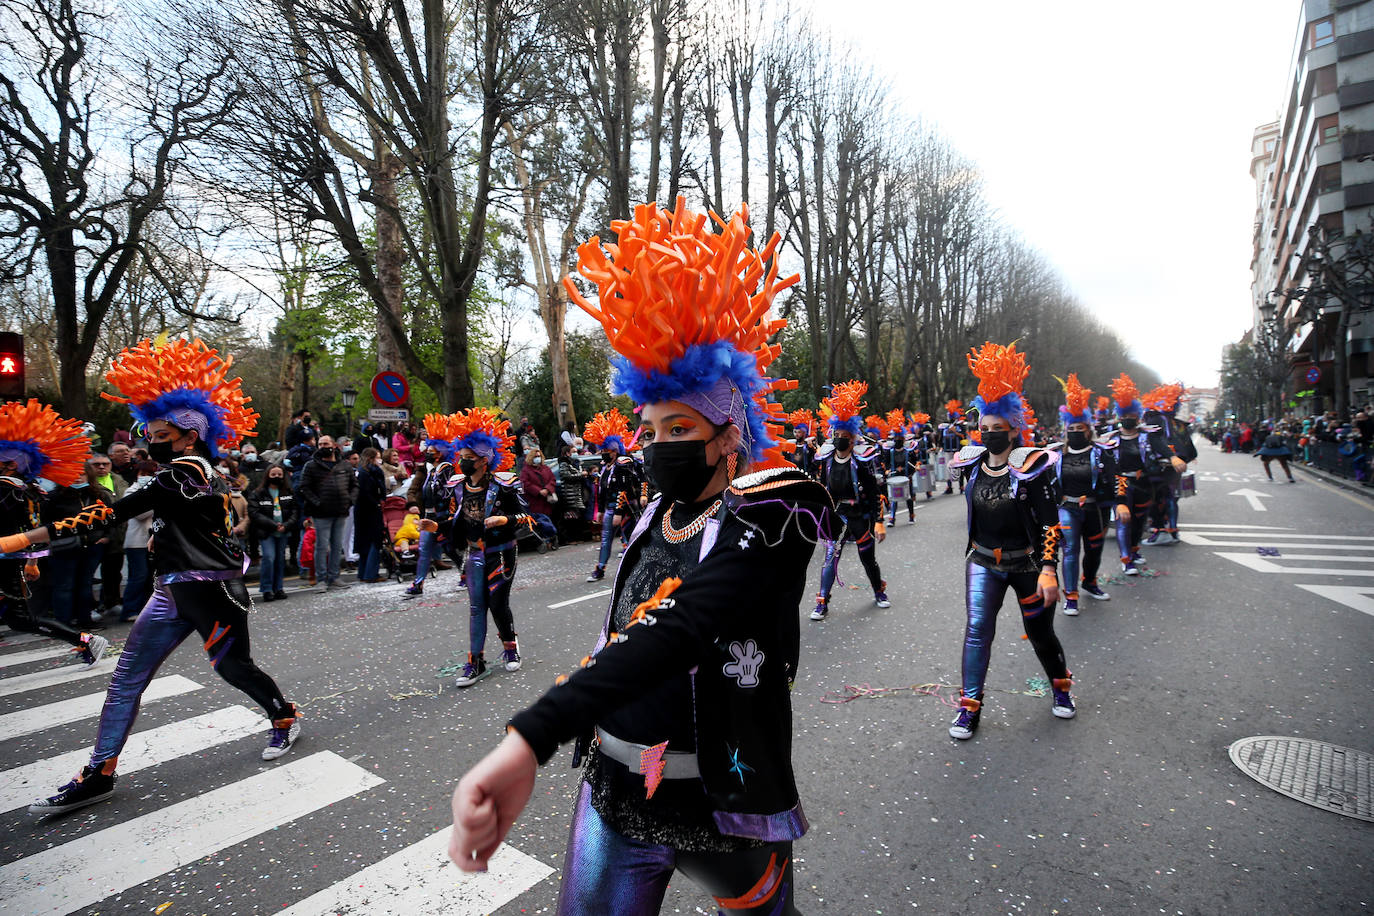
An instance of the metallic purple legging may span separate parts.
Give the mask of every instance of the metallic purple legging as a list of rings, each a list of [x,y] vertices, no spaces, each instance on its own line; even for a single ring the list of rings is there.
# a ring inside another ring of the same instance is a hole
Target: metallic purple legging
[[[798,916],[793,901],[792,842],[779,842],[737,853],[693,853],[631,839],[615,831],[603,821],[592,806],[590,785],[581,783],[566,856],[557,912],[559,916],[652,916],[658,914],[671,876],[678,869],[715,898],[722,914],[748,914],[752,916]]]
[[[1096,584],[1105,538],[1102,513],[1096,503],[1090,503],[1083,506],[1073,505],[1060,505],[1058,512],[1059,520],[1063,533],[1063,587],[1066,597],[1077,597],[1079,586],[1080,560],[1083,583]]]
[[[1037,593],[1038,571],[1009,572],[992,569],[968,561],[966,565],[966,595],[967,619],[962,660],[962,697],[982,700],[993,640],[996,632],[996,618],[1009,586],[1017,597],[1026,634],[1049,679],[1053,680],[1069,677],[1063,650],[1053,630],[1053,605],[1047,609]]]
[[[840,560],[846,543],[851,540],[855,542],[859,557],[875,594],[883,590],[883,582],[876,556],[876,539],[871,522],[857,517],[847,519],[845,532],[839,540],[825,540],[825,552],[823,560],[819,599],[828,602],[837,577]]]
[[[122,650],[105,699],[91,765],[95,766],[119,756],[138,714],[141,696],[163,661],[194,631],[205,640],[205,649],[215,670],[229,683],[259,703],[271,719],[287,718],[294,714],[274,681],[251,660],[247,619],[251,601],[242,578],[186,581],[168,584],[159,579],[152,594],[130,632]]]
[[[465,562],[465,568],[469,601],[469,651],[475,656],[483,653],[487,635],[487,615],[489,611],[497,627],[500,638],[505,642],[515,641],[516,636],[509,598],[516,566],[516,552],[514,547],[489,550],[469,549]]]

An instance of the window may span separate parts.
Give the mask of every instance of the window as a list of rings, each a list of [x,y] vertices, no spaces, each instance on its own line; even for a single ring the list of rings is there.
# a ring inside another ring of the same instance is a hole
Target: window
[[[1330,114],[1317,119],[1314,135],[1314,145],[1320,145],[1339,140],[1339,122],[1337,114]]]
[[[1323,194],[1338,190],[1342,187],[1341,180],[1341,163],[1333,163],[1321,166],[1317,169],[1314,178],[1314,186],[1316,193]]]
[[[1309,26],[1310,48],[1314,49],[1333,43],[1335,39],[1334,32],[1334,24],[1331,17],[1313,21]]]
[[[1316,69],[1312,72],[1310,80],[1310,89],[1311,97],[1318,97],[1334,93],[1338,90],[1336,65],[1329,66]]]
[[[1318,221],[1327,234],[1328,239],[1340,238],[1344,235],[1343,226],[1343,213],[1330,213],[1321,216]]]
[[[1272,153],[1275,147],[1276,141],[1273,139],[1269,139],[1264,142],[1264,153]]]

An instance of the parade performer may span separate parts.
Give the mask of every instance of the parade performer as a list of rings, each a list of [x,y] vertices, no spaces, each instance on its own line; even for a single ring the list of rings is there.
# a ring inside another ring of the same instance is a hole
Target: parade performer
[[[29,807],[32,813],[52,813],[76,808],[108,798],[115,787],[117,761],[139,709],[140,698],[158,668],[179,644],[196,631],[215,670],[230,684],[252,697],[267,713],[273,724],[262,760],[282,757],[298,739],[300,727],[296,706],[284,699],[276,683],[251,660],[248,620],[252,602],[242,577],[248,562],[233,532],[234,521],[228,486],[211,462],[253,432],[258,414],[250,408],[239,378],[226,378],[231,363],[198,339],[155,343],[147,339],[121,352],[105,377],[121,394],[102,396],[129,404],[134,418],[145,427],[150,456],[164,466],[157,475],[137,481],[112,508],[103,506],[19,535],[0,538],[0,550],[10,552],[110,520],[118,522],[152,511],[152,556],[156,573],[153,593],[127,637],[109,686],[90,763],[56,794]]]
[[[464,571],[469,600],[469,649],[466,663],[454,683],[461,688],[469,687],[489,674],[484,655],[488,613],[495,623],[502,645],[501,663],[506,671],[516,671],[523,665],[509,599],[517,564],[517,535],[522,528],[533,531],[534,521],[513,476],[505,472],[514,465],[510,424],[487,408],[475,408],[449,415],[429,415],[424,418],[428,437],[456,459],[459,473],[448,482],[451,504],[444,526],[428,519],[420,527],[443,530],[449,544],[466,545]]]
[[[1109,436],[1113,429],[1111,417],[1112,411],[1112,399],[1106,396],[1099,396],[1096,400],[1096,408],[1094,412],[1094,432],[1099,437]]]
[[[950,464],[959,453],[965,433],[965,417],[960,400],[949,400],[945,406],[948,421],[940,426],[939,444],[941,453],[937,458],[937,474],[942,474],[946,485],[945,495],[951,495],[957,478],[960,494],[964,494],[964,478],[962,474],[954,473],[950,468]]]
[[[1168,461],[1154,477],[1154,500],[1151,510],[1151,523],[1155,531],[1143,542],[1151,547],[1179,543],[1178,526],[1179,496],[1182,475],[1189,463],[1198,457],[1188,424],[1177,419],[1175,415],[1179,401],[1185,390],[1183,384],[1173,383],[1157,387],[1141,397],[1146,410],[1143,418],[1146,424],[1158,428],[1160,437],[1168,450]]]
[[[789,413],[786,418],[793,430],[795,445],[790,457],[793,462],[801,471],[809,476],[814,476],[816,446],[814,437],[809,434],[816,427],[814,415],[805,408]]]
[[[969,409],[977,411],[981,445],[964,447],[954,464],[965,478],[969,528],[966,558],[966,626],[963,646],[960,712],[948,731],[953,738],[969,739],[979,725],[997,615],[1009,588],[1016,596],[1027,636],[1051,683],[1052,713],[1059,718],[1072,718],[1077,711],[1069,691],[1072,684],[1062,648],[1053,630],[1054,606],[1058,598],[1057,562],[1061,534],[1058,520],[1059,488],[1054,469],[1059,457],[1051,451],[1015,445],[1026,426],[1021,388],[1030,369],[1014,344],[1006,347],[987,342],[968,356],[969,366],[979,381],[978,396]]]
[[[1156,429],[1141,427],[1143,407],[1136,384],[1124,372],[1111,384],[1120,430],[1117,436],[1118,488],[1119,503],[1125,502],[1117,511],[1116,536],[1124,575],[1139,576],[1139,550],[1144,527],[1154,500],[1153,478],[1168,464],[1167,453],[1161,452]]]
[[[884,419],[887,435],[882,450],[881,458],[888,480],[887,501],[890,527],[896,524],[897,503],[903,495],[910,523],[914,523],[914,488],[920,457],[915,449],[907,445],[904,412],[898,408],[888,412]],[[895,476],[899,480],[894,488],[892,480]]]
[[[64,487],[84,476],[84,464],[91,448],[80,421],[61,418],[52,408],[31,399],[26,403],[15,401],[0,406],[0,535],[13,535],[41,526],[42,491],[39,478]],[[89,668],[102,658],[109,642],[102,636],[81,631],[47,616],[39,616],[31,606],[30,584],[40,576],[38,561],[52,550],[80,548],[79,538],[69,537],[53,542],[47,549],[37,548],[0,555],[0,617],[10,629],[52,637],[70,644],[80,661]]]
[[[911,423],[908,429],[908,439],[917,459],[917,478],[913,480],[913,488],[923,490],[928,501],[933,499],[936,478],[935,467],[938,452],[929,414],[918,412],[911,415]]]
[[[885,539],[886,531],[882,514],[885,497],[876,470],[879,450],[858,442],[862,421],[859,415],[867,384],[859,380],[834,385],[831,396],[823,400],[821,412],[827,423],[830,441],[816,453],[818,479],[830,495],[843,526],[835,538],[826,540],[820,587],[811,620],[819,621],[827,619],[831,594],[844,546],[849,540],[854,542],[873,591],[875,604],[882,609],[891,606],[876,558],[876,544]]]
[[[1082,387],[1076,374],[1071,373],[1064,385],[1067,398],[1058,413],[1066,431],[1066,441],[1056,470],[1061,492],[1058,514],[1063,536],[1063,567],[1064,613],[1068,616],[1078,616],[1080,560],[1083,592],[1098,600],[1109,600],[1110,595],[1098,585],[1097,578],[1105,542],[1105,515],[1102,509],[1117,502],[1117,473],[1114,442],[1094,442],[1092,420],[1088,407],[1091,390]],[[1125,508],[1124,497],[1118,508]]]
[[[443,558],[446,552],[456,557],[457,544],[444,536],[450,527],[455,506],[451,488],[455,457],[452,444],[446,437],[449,421],[445,415],[430,414],[425,417],[424,464],[417,467],[407,494],[407,501],[418,506],[422,514],[416,570],[411,583],[403,593],[407,599],[421,596],[432,565],[442,569],[451,568]],[[466,587],[466,567],[460,587]]]
[[[595,734],[571,829],[557,913],[563,916],[636,916],[658,912],[669,880],[678,869],[708,891],[725,914],[795,914],[791,844],[807,830],[791,767],[790,692],[799,656],[798,608],[805,586],[805,571],[829,508],[825,491],[782,458],[771,437],[781,435],[781,409],[764,398],[782,385],[762,375],[778,351],[766,342],[782,323],[765,319],[772,296],[797,278],[777,281],[775,235],[760,253],[748,248],[744,209],[715,233],[680,201],[673,212],[637,206],[634,220],[612,223],[620,238],[607,257],[596,238],[579,249],[580,272],[600,287],[599,305],[591,305],[572,287],[572,299],[601,322],[618,354],[615,387],[640,404],[646,465],[661,494],[642,515],[619,571],[598,649],[535,704],[514,717],[502,744],[464,777],[455,791],[451,857],[464,870],[482,870],[531,794],[537,768],[564,742],[577,738],[581,752]]]
[[[646,496],[646,482],[641,465],[627,454],[626,442],[630,437],[628,421],[617,409],[612,409],[595,415],[584,431],[583,438],[601,452],[603,463],[596,477],[596,508],[601,528],[601,541],[597,564],[585,581],[592,582],[603,579],[616,534],[627,524],[637,520]]]

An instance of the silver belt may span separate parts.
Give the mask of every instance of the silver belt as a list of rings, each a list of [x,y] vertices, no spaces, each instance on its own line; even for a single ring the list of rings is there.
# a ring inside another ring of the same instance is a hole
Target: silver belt
[[[652,749],[648,746],[622,740],[597,727],[596,732],[598,748],[602,754],[625,766],[633,773],[645,775],[643,754]],[[666,779],[676,779],[699,778],[700,774],[696,753],[665,751],[662,757],[664,767],[661,778]]]

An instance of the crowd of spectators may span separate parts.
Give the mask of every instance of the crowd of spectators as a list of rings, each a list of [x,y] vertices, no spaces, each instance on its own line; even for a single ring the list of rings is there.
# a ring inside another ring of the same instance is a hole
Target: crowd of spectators
[[[1288,416],[1278,419],[1264,419],[1251,422],[1232,422],[1214,424],[1205,431],[1208,437],[1225,451],[1261,455],[1281,447],[1288,450],[1287,455],[1294,461],[1368,484],[1372,482],[1370,469],[1374,454],[1374,404],[1368,404],[1341,417],[1333,411],[1305,416]]]
[[[286,579],[297,576],[307,584],[329,590],[349,588],[341,573],[354,570],[360,583],[384,581],[383,558],[414,548],[423,511],[423,481],[441,459],[438,451],[424,446],[424,432],[413,423],[362,425],[359,435],[334,437],[322,432],[307,409],[294,414],[281,441],[259,447],[251,440],[222,455],[214,465],[230,487],[234,531],[256,567],[260,600],[271,601],[287,598]],[[152,590],[152,562],[148,552],[150,514],[118,526],[95,529],[82,538],[81,549],[54,555],[34,595],[35,603],[57,619],[87,629],[135,619]],[[590,537],[594,483],[600,456],[579,438],[571,423],[560,434],[550,456],[526,417],[515,427],[516,474],[532,511],[540,520],[539,543],[549,546]],[[83,479],[68,487],[45,485],[44,522],[68,517],[99,501],[113,504],[138,478],[155,476],[158,466],[139,442],[122,430],[107,450],[94,449]],[[403,499],[405,510],[390,526],[383,505],[399,505]],[[451,566],[440,559],[437,569]]]

